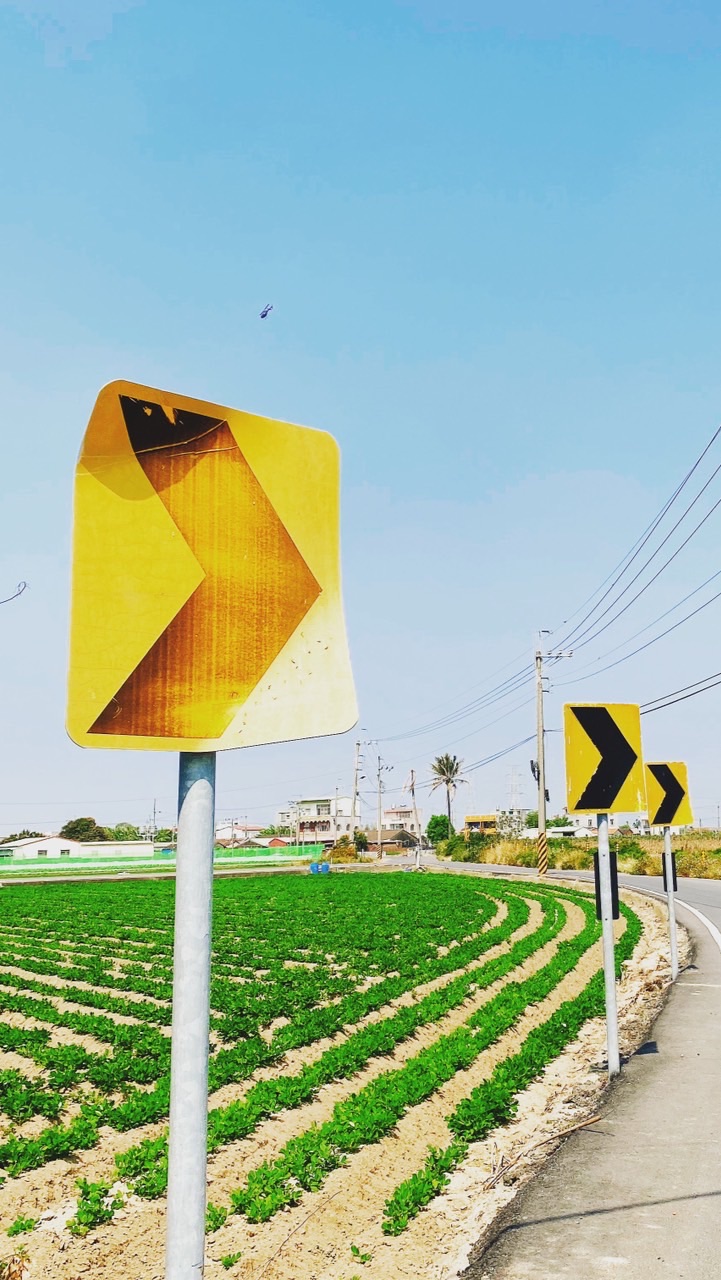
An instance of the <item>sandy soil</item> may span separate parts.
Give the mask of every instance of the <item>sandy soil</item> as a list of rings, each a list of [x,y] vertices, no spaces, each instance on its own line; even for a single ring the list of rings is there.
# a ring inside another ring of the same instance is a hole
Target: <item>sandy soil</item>
[[[522,1096],[517,1119],[472,1147],[444,1194],[436,1198],[398,1239],[384,1238],[380,1228],[383,1204],[401,1180],[421,1166],[429,1143],[445,1146],[451,1138],[445,1118],[460,1099],[490,1074],[497,1062],[517,1048],[531,1028],[546,1019],[557,1005],[580,990],[600,964],[599,944],[541,1005],[529,1009],[516,1027],[424,1103],[407,1114],[388,1138],[355,1154],[345,1166],[331,1174],[321,1190],[257,1227],[235,1216],[208,1239],[207,1278],[229,1275],[247,1280],[403,1280],[451,1280],[466,1266],[471,1251],[522,1182],[554,1148],[554,1143],[530,1150],[539,1139],[553,1135],[593,1113],[602,1099],[606,1077],[596,1069],[606,1053],[604,1020],[587,1024],[577,1039]],[[74,1208],[74,1180],[79,1176],[112,1178],[112,1155],[163,1127],[159,1125],[122,1135],[108,1131],[98,1148],[12,1180],[0,1190],[0,1213],[5,1224],[19,1212],[48,1215],[32,1235],[23,1236],[30,1262],[28,1280],[76,1280],[88,1274],[100,1280],[161,1280],[165,1204],[130,1198],[111,1223],[78,1241],[64,1227]],[[222,1149],[209,1162],[209,1199],[222,1205],[252,1167],[275,1154],[292,1135],[328,1118],[336,1102],[462,1023],[510,978],[472,997],[432,1027],[425,1027],[388,1057],[371,1062],[351,1081],[338,1081],[323,1089],[312,1103],[270,1119],[247,1139]],[[661,1004],[669,981],[666,927],[661,907],[638,895],[624,895],[644,919],[644,935],[618,986],[622,1051],[638,1048]],[[282,1066],[259,1072],[256,1078],[285,1074],[314,1059],[341,1036],[290,1054]],[[557,941],[538,952],[512,978],[525,977],[552,957]],[[574,935],[583,924],[581,910],[567,903],[569,918],[561,937]],[[221,1090],[212,1101],[223,1103],[246,1093],[251,1082]],[[492,1175],[521,1156],[493,1188],[485,1186]],[[222,1257],[240,1252],[242,1258],[228,1271],[221,1264]],[[526,931],[538,926],[541,910],[534,904]],[[371,1257],[363,1264],[350,1253],[352,1244]],[[417,991],[415,996],[452,979],[447,975]],[[8,1259],[15,1241],[8,1241],[0,1256]],[[410,992],[394,1004],[407,1004],[415,998]],[[392,1014],[388,1007],[364,1022]]]

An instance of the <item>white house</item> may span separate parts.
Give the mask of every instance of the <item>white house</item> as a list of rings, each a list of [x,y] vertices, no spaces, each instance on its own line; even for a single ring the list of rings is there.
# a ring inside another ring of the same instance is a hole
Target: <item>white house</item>
[[[392,830],[405,830],[419,836],[423,830],[421,811],[418,809],[418,824],[417,829],[412,805],[406,804],[383,810],[383,827]]]
[[[322,843],[328,846],[334,844],[340,837],[345,835],[352,839],[354,827],[358,825],[357,820],[353,818],[353,806],[350,796],[335,796],[329,797],[317,797],[297,800],[276,815],[277,826],[288,828],[299,843]]]
[[[263,828],[260,824],[249,823],[244,819],[233,818],[221,820],[215,827],[215,837],[218,842],[231,846],[239,845],[251,838],[256,838]]]
[[[80,842],[57,835],[40,837],[32,837],[0,844],[0,858],[29,859],[92,858],[121,858],[134,857],[153,859],[154,846],[152,841],[120,841]]]

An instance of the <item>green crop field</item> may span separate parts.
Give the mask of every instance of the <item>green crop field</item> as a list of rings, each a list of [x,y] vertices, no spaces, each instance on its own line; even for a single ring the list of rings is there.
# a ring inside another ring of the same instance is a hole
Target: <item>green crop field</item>
[[[282,876],[215,881],[209,1120],[209,1274],[315,1276],[341,1280],[391,1273],[375,1252],[356,1243],[364,1225],[380,1245],[412,1231],[420,1211],[440,1194],[470,1147],[513,1116],[517,1097],[574,1038],[586,1020],[604,1013],[599,930],[590,896],[567,889],[452,875],[393,874]],[[131,1276],[162,1276],[163,1198],[166,1186],[174,883],[162,881],[9,886],[0,891],[0,1225],[9,1237],[0,1261],[21,1243],[37,1277],[76,1277],[92,1258],[93,1276]],[[616,961],[620,969],[641,935],[639,918],[625,905]]]

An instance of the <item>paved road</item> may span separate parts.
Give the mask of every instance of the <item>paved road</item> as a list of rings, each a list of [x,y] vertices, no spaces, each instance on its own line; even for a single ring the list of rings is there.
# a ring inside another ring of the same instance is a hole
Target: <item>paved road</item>
[[[692,934],[696,948],[694,964],[682,973],[654,1027],[652,1040],[634,1056],[609,1094],[601,1123],[570,1138],[514,1203],[496,1242],[464,1275],[464,1280],[607,1280],[618,1277],[635,1280],[717,1280],[721,1275],[718,1241],[718,1218],[721,1205],[721,951],[703,924],[680,904],[687,903],[699,910],[721,929],[721,881],[683,880],[679,882],[678,916]],[[662,891],[661,881],[650,877],[620,877],[629,886]],[[498,874],[497,866],[483,871]]]

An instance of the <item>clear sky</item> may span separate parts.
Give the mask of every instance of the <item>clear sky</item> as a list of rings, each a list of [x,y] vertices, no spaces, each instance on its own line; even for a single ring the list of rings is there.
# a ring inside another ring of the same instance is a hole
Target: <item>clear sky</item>
[[[342,445],[345,607],[361,712],[360,729],[342,738],[229,753],[220,761],[218,814],[269,820],[290,796],[350,787],[354,738],[390,738],[462,706],[508,660],[531,653],[536,628],[561,626],[634,543],[711,436],[720,419],[721,10],[715,0],[504,1],[498,0],[216,0],[0,0],[2,519],[0,597],[27,578],[29,591],[0,610],[2,750],[0,833],[26,825],[50,830],[81,812],[106,822],[146,819],[156,796],[162,823],[173,821],[176,761],[170,755],[80,751],[64,735],[64,709],[72,475],[82,433],[99,386],[119,376],[330,430]],[[558,730],[563,698],[645,701],[721,668],[717,642],[721,602],[645,652],[604,675],[581,680],[581,667],[661,614],[718,569],[719,510],[636,606],[557,675],[580,682],[550,694],[546,722]],[[454,749],[471,764],[534,732],[533,706],[507,714],[522,693],[447,729],[382,745],[390,788],[400,788],[412,766],[423,780],[435,753]],[[718,741],[721,689],[646,719],[647,756],[688,759],[697,809],[710,822],[721,800]],[[458,810],[505,804],[514,766],[530,803],[529,747],[473,774]],[[552,810],[563,807],[560,734],[550,734]],[[721,493],[719,477],[695,509],[700,515]],[[718,442],[706,473],[721,462]]]

